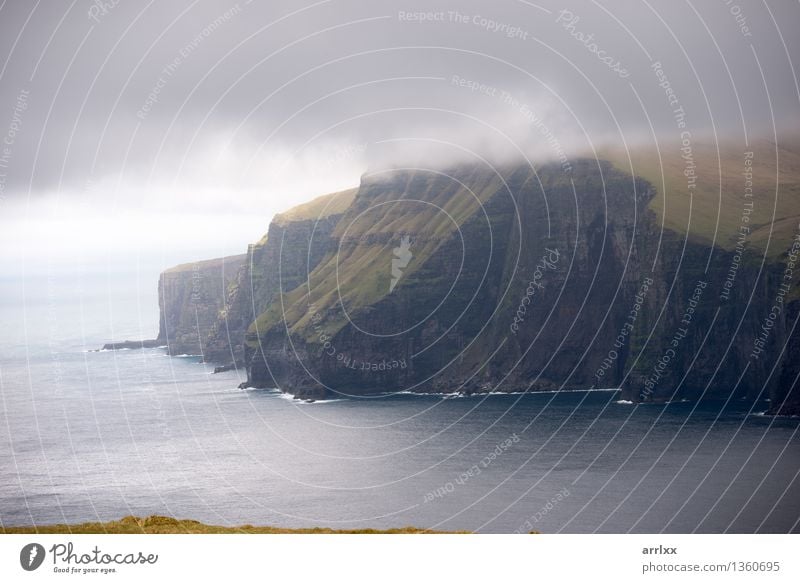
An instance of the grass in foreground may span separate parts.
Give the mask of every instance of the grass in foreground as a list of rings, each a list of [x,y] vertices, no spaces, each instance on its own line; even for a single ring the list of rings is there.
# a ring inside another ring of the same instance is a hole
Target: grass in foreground
[[[209,525],[193,520],[181,520],[164,516],[153,515],[145,518],[127,516],[118,521],[102,522],[89,522],[71,525],[61,524],[38,526],[8,527],[2,529],[3,534],[438,534],[445,532],[407,527],[384,530],[367,529],[345,530],[338,530],[326,528],[314,528],[294,529],[264,526],[245,525],[232,527]]]

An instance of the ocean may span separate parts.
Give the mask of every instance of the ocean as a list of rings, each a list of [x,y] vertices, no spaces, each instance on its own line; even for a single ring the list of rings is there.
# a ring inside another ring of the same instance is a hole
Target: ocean
[[[494,533],[519,532],[800,532],[800,420],[764,416],[768,402],[690,402],[638,405],[621,402],[617,391],[447,397],[403,394],[300,403],[274,390],[238,389],[244,370],[217,374],[197,356],[169,357],[163,349],[93,352],[107,341],[155,337],[158,319],[156,293],[148,278],[109,274],[90,277],[54,276],[0,281],[0,526],[116,520],[126,515],[160,514],[224,525],[254,524],[290,527],[385,528],[406,526]]]

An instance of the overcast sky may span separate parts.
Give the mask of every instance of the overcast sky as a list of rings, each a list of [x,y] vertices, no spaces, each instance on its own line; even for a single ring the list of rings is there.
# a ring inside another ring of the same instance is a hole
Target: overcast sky
[[[558,156],[559,147],[575,156],[607,143],[632,144],[653,139],[674,140],[678,134],[664,79],[685,111],[692,134],[742,141],[797,129],[800,105],[795,67],[800,61],[800,4],[795,0],[773,1],[636,2],[420,1],[219,2],[213,1],[134,2],[129,0],[42,2],[7,0],[0,5],[0,269],[5,273],[73,266],[145,263],[157,265],[240,252],[264,233],[273,214],[318,195],[357,184],[364,170],[396,164],[445,164],[484,157],[494,162],[526,156],[536,163]]]

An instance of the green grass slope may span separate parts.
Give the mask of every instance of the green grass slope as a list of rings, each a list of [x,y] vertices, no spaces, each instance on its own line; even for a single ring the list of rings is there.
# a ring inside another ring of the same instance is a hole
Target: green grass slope
[[[357,194],[358,188],[353,188],[336,192],[320,196],[307,203],[295,206],[283,213],[276,215],[273,220],[280,224],[284,224],[292,221],[309,220],[318,220],[336,214],[341,214],[349,207]]]
[[[640,176],[652,184],[659,193],[648,206],[656,213],[658,223],[670,230],[689,235],[692,239],[730,250],[736,246],[741,226],[750,227],[748,246],[773,258],[782,255],[787,249],[800,221],[800,137],[783,141],[777,148],[774,142],[762,139],[752,141],[748,146],[697,140],[691,143],[691,159],[696,177],[695,188],[689,189],[691,170],[682,154],[681,143],[662,141],[657,149],[654,145],[631,147],[630,158],[623,148],[602,148],[598,156],[607,159],[622,171]],[[746,181],[745,151],[752,151],[752,198],[745,198]],[[754,202],[748,222],[743,222],[746,201]]]

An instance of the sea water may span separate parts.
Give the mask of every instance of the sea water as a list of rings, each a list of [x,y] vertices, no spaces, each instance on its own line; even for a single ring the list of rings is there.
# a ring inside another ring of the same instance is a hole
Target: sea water
[[[503,532],[798,532],[800,515],[800,421],[763,415],[768,402],[687,402],[644,406],[621,402],[618,392],[571,392],[453,398],[400,394],[367,399],[345,398],[303,404],[275,390],[238,390],[244,371],[216,373],[197,356],[170,357],[161,349],[91,352],[107,341],[155,337],[158,317],[155,291],[110,275],[93,281],[49,277],[0,282],[0,526],[117,520],[123,516],[160,514],[224,525],[252,524],[291,527],[386,528],[410,525],[422,528]]]

